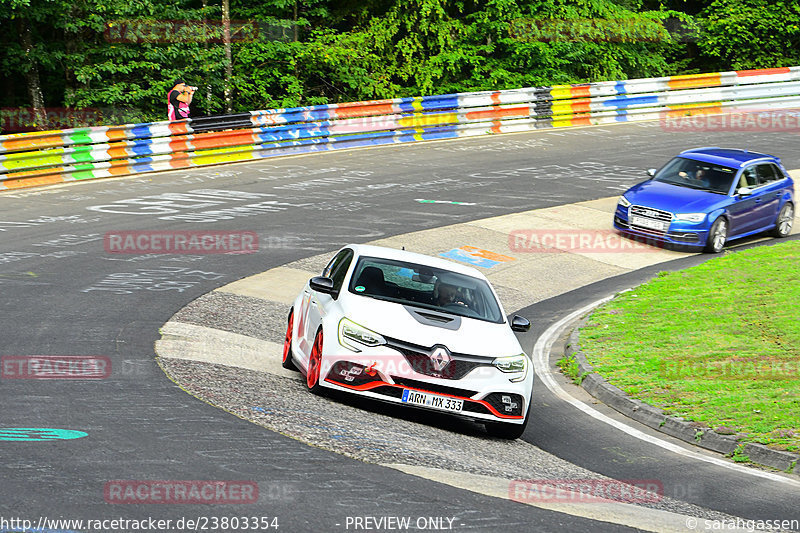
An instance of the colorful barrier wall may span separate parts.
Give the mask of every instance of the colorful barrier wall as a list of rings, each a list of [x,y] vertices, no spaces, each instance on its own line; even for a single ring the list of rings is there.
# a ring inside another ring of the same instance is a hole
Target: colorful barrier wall
[[[178,121],[94,127],[0,136],[0,190],[256,159],[325,150],[524,131],[543,128],[614,123],[736,111],[800,108],[800,67],[781,68],[492,91],[278,109]]]

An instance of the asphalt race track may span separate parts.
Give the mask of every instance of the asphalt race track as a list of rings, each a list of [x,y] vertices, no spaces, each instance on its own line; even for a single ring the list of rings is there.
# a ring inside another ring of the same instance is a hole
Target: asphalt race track
[[[168,379],[153,360],[161,326],[187,304],[222,285],[275,267],[334,250],[349,242],[360,242],[499,215],[612,196],[644,178],[643,168],[657,167],[683,148],[712,145],[747,148],[779,155],[788,169],[800,168],[797,133],[785,132],[669,133],[652,123],[528,133],[312,155],[4,193],[0,218],[0,355],[6,357],[39,355],[103,357],[111,360],[111,376],[97,380],[0,379],[0,428],[54,428],[85,432],[84,438],[14,441],[1,431],[0,519],[19,519],[47,525],[41,519],[198,519],[206,517],[277,517],[281,531],[356,531],[355,517],[411,517],[412,527],[435,523],[462,531],[615,531],[629,528],[483,495],[313,447],[248,422],[191,397]],[[799,519],[797,489],[669,454],[585,417],[536,386],[533,418],[524,440],[549,453],[594,472],[619,479],[663,479],[665,486],[682,488],[671,496],[714,511],[755,519]],[[143,231],[164,229],[250,231],[259,234],[259,253],[215,255],[112,254],[103,249],[106,231]],[[114,480],[248,480],[258,484],[258,502],[233,504],[108,503],[104,490]],[[541,302],[521,311],[535,323],[523,346],[528,349],[549,325],[586,303],[646,279],[653,269],[614,278]],[[97,531],[89,527],[47,527],[46,531]],[[679,268],[703,259],[688,257],[669,267]],[[0,531],[18,531],[2,521]]]

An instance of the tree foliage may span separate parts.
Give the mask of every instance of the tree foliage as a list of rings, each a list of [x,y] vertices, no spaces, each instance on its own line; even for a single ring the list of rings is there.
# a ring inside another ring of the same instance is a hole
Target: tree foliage
[[[232,49],[234,105],[236,111],[359,100],[668,75],[704,71],[800,65],[800,5],[792,0],[230,0],[234,34]],[[220,31],[221,0],[0,0],[0,66],[5,76],[0,88],[0,108],[31,107],[31,85],[38,83],[46,106],[112,111],[115,121],[137,122],[166,119],[166,93],[178,76],[199,87],[192,107],[197,115],[223,112],[224,54]]]

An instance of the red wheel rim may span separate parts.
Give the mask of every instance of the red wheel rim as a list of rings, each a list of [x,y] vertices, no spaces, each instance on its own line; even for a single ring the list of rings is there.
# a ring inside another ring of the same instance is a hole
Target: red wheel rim
[[[309,360],[309,365],[307,375],[307,384],[310,389],[317,385],[319,379],[321,362],[323,338],[321,330],[317,335],[315,341]]]
[[[293,313],[291,313],[289,317],[288,323],[283,350],[283,360],[285,363],[290,356],[291,339],[292,335],[293,323]]]

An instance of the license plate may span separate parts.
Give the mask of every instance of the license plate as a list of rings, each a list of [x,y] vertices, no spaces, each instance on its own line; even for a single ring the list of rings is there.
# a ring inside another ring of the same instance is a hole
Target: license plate
[[[402,402],[410,404],[424,406],[447,411],[456,412],[462,411],[463,405],[463,400],[450,398],[406,389],[403,391]]]
[[[630,220],[630,224],[639,226],[662,231],[667,231],[669,227],[669,223],[664,221],[656,220],[643,217],[635,215],[631,215]]]

